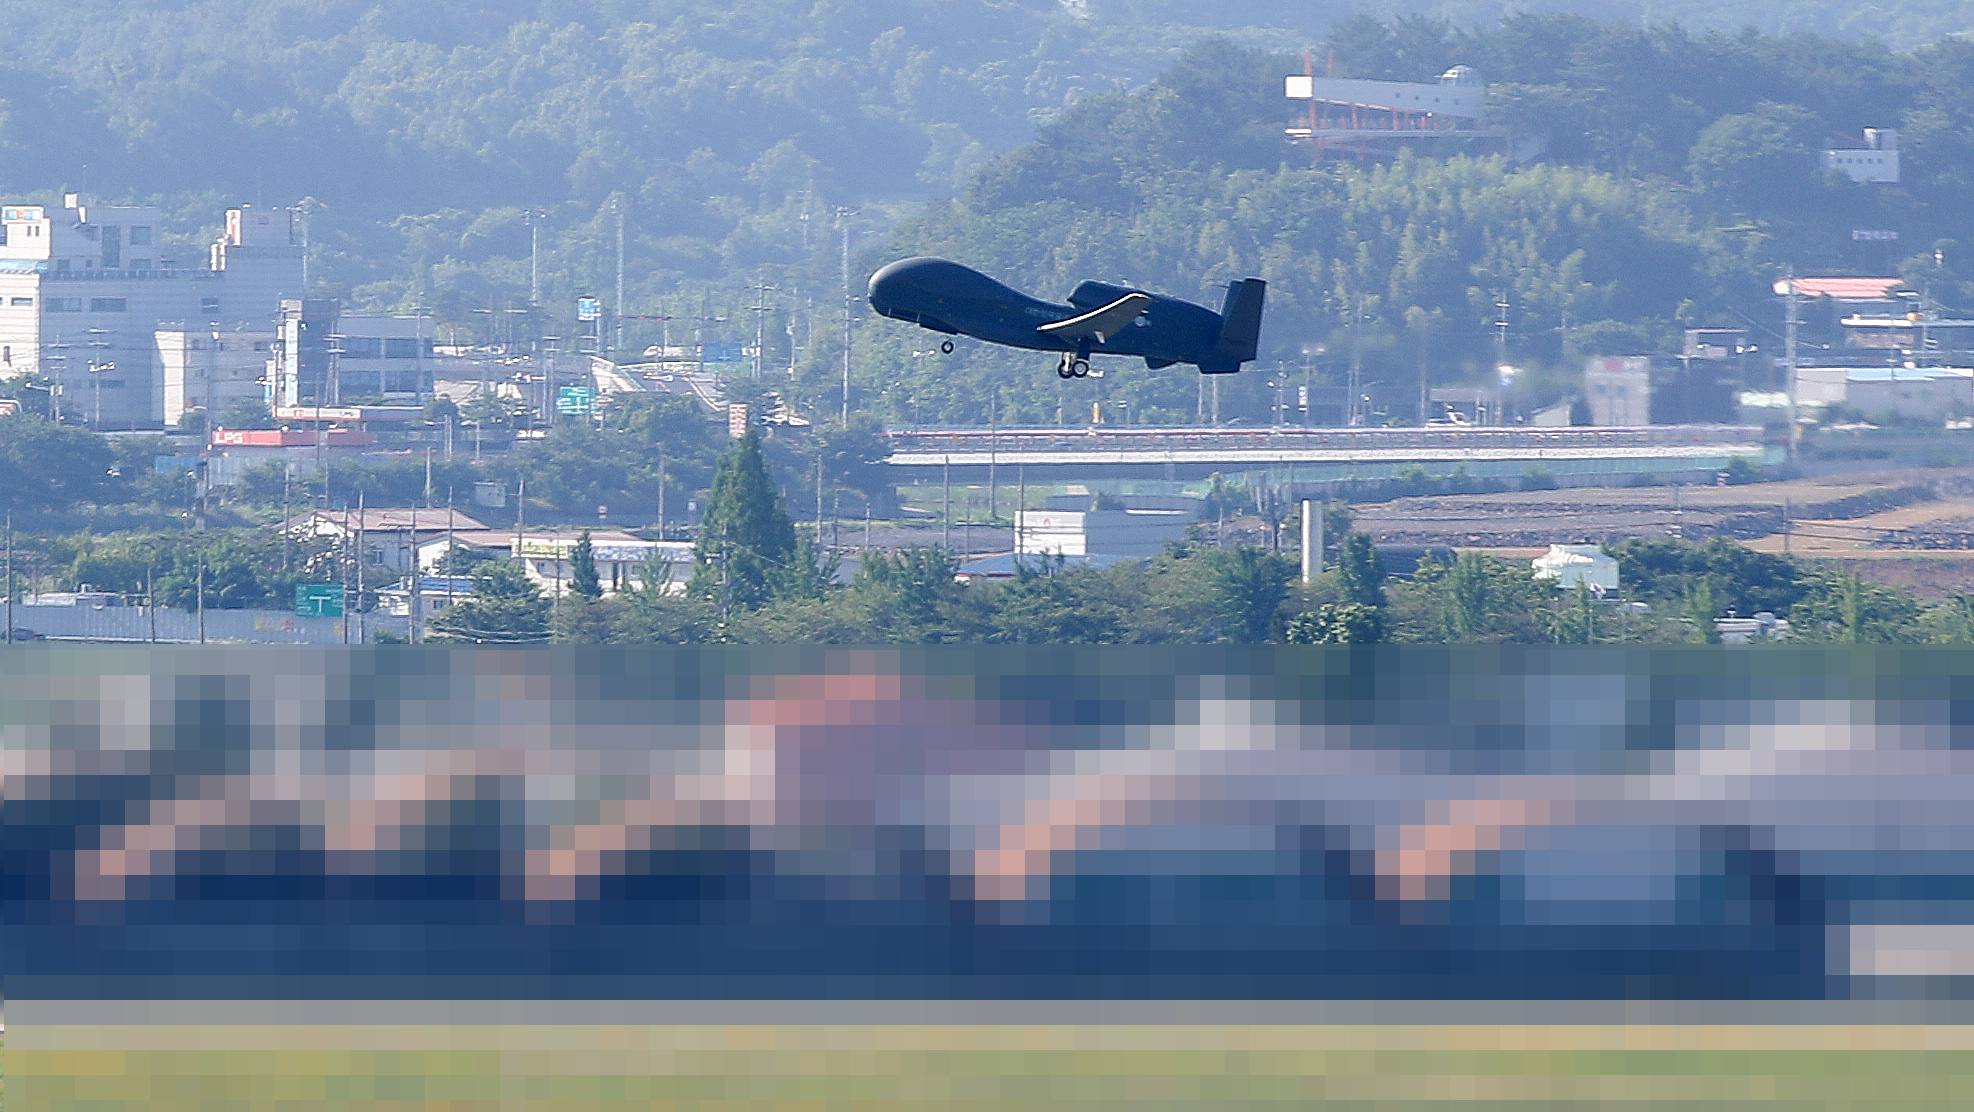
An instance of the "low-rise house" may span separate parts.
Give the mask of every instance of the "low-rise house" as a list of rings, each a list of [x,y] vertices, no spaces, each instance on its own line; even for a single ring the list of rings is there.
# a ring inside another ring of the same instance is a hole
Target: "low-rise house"
[[[452,509],[411,507],[407,508],[367,508],[360,510],[312,510],[289,519],[283,526],[294,536],[331,537],[342,543],[362,544],[365,566],[379,572],[402,576],[420,564],[420,546],[451,533],[487,531],[486,525]]]
[[[608,595],[640,584],[649,567],[670,592],[682,591],[686,580],[691,577],[694,560],[693,544],[686,542],[644,540],[622,530],[612,529],[530,531],[494,530],[482,527],[432,538],[419,546],[419,566],[429,571],[440,568],[449,550],[515,560],[523,574],[552,598],[567,593],[573,580],[573,550],[586,533],[590,538],[593,556],[602,590]]]

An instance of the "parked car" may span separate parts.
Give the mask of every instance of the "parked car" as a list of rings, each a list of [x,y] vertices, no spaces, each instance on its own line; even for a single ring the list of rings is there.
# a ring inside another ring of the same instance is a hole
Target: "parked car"
[[[9,639],[14,642],[33,641],[42,641],[46,639],[43,634],[30,629],[15,627],[9,632]]]

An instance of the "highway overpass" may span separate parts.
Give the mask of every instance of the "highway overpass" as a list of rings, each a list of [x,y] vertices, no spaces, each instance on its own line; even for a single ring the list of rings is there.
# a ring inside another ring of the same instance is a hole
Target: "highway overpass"
[[[893,449],[889,462],[905,481],[939,481],[950,467],[953,480],[976,481],[992,470],[1015,468],[1037,481],[1095,479],[1192,480],[1212,475],[1265,472],[1276,480],[1313,482],[1384,478],[1415,464],[1440,475],[1461,466],[1473,477],[1520,476],[1531,466],[1542,465],[1558,476],[1651,474],[1666,477],[1716,471],[1738,456],[1757,463],[1774,458],[1757,425],[1691,425],[1683,426],[1532,428],[1519,427],[1333,428],[1270,427],[1249,429],[1129,426],[982,428],[898,428],[886,432]]]

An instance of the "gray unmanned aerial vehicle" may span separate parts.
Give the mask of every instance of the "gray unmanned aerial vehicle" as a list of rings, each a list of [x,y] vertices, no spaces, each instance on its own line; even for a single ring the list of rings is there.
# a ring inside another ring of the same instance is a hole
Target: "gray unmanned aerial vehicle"
[[[951,335],[964,335],[1005,346],[1061,353],[1056,372],[1065,379],[1089,375],[1091,354],[1141,356],[1153,370],[1180,363],[1195,364],[1205,374],[1235,373],[1243,362],[1255,360],[1266,282],[1253,277],[1229,283],[1221,313],[1168,296],[1092,281],[1077,284],[1064,305],[1029,297],[961,264],[938,258],[916,257],[890,263],[871,276],[868,298],[877,313]],[[954,345],[947,339],[941,349],[950,354]]]

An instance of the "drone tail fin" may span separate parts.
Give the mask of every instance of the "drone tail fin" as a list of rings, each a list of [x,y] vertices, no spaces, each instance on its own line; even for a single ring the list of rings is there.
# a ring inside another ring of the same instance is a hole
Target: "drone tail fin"
[[[1256,278],[1247,278],[1229,284],[1222,312],[1222,326],[1214,351],[1216,359],[1239,364],[1257,358],[1258,339],[1265,298],[1266,281]]]

